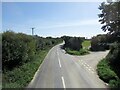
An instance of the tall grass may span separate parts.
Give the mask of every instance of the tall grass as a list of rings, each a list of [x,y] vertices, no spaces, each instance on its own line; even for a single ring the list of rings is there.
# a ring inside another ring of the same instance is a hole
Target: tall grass
[[[17,68],[15,68],[11,71],[7,71],[3,73],[3,88],[23,88],[27,86],[32,79],[35,73],[40,65],[44,59],[50,48],[49,49],[43,50],[37,53],[39,54],[35,55],[33,60],[29,62],[24,64],[25,65],[20,66]]]

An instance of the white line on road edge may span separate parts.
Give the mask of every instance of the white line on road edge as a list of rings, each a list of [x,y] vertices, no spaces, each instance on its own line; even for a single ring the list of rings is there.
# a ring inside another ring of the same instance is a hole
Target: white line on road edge
[[[59,56],[58,58],[59,64],[59,65],[61,69],[61,64]]]
[[[65,85],[64,77],[62,75],[61,79],[62,79],[63,88],[66,88]]]

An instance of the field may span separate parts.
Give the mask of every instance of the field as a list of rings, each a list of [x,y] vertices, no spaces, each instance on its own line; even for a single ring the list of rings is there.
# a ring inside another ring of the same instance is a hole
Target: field
[[[82,46],[86,49],[90,48],[88,47],[92,45],[91,44],[90,40],[85,40],[84,42],[83,40]]]

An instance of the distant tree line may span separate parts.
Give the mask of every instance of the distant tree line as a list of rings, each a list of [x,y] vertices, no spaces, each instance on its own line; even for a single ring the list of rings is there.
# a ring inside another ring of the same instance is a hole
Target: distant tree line
[[[17,67],[24,64],[24,63],[31,62],[29,61],[34,60],[34,57],[37,52],[48,48],[54,46],[54,45],[60,43],[58,42],[62,42],[62,39],[58,38],[54,38],[50,37],[45,38],[37,36],[25,35],[27,34],[19,33],[15,33],[11,31],[7,31],[7,32],[2,33],[2,61],[3,71],[6,70],[10,70],[14,68],[15,67]]]
[[[62,39],[63,39],[65,43],[63,47],[64,48],[68,48],[72,50],[76,50],[79,51],[82,47],[82,43],[84,39],[85,41],[85,38],[83,37],[73,37],[67,36],[63,36]]]

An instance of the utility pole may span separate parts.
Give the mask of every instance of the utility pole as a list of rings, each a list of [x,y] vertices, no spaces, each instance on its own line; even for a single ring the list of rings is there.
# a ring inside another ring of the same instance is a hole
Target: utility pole
[[[32,37],[34,34],[34,29],[36,28],[31,28],[32,30]]]

